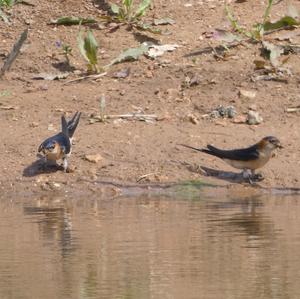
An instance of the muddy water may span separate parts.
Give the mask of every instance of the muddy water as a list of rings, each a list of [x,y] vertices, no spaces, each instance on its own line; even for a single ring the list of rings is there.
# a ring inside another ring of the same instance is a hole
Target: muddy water
[[[300,298],[300,197],[283,197],[227,198],[199,198],[187,200],[167,197],[143,197],[100,200],[88,198],[70,199],[60,197],[23,199],[0,199],[0,299],[13,298],[138,298],[206,298]]]

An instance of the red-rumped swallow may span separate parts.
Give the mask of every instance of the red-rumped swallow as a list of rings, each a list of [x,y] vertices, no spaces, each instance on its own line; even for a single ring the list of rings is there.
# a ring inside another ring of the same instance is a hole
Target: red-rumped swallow
[[[212,155],[222,159],[224,161],[233,167],[238,169],[242,169],[245,175],[250,169],[251,173],[251,176],[248,175],[248,178],[251,184],[251,179],[256,179],[255,170],[262,167],[269,161],[273,154],[273,151],[277,148],[282,148],[282,146],[277,138],[272,136],[267,136],[257,143],[247,148],[229,150],[225,150],[219,149],[211,145],[207,145],[207,148],[197,148],[190,146],[182,144],[182,146],[189,148]]]
[[[61,118],[62,131],[54,136],[48,138],[42,142],[38,149],[38,152],[42,152],[47,160],[54,161],[61,159],[63,160],[63,168],[66,173],[68,169],[68,160],[67,160],[71,153],[72,145],[72,138],[77,127],[80,119],[81,114],[80,112],[76,112],[70,121],[67,122],[64,114]]]

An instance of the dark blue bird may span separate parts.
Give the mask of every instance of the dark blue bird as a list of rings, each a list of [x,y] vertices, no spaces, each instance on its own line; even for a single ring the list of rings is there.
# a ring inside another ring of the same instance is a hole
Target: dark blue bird
[[[227,150],[220,149],[215,147],[211,145],[207,145],[207,148],[197,148],[190,146],[182,144],[181,145],[191,149],[199,151],[217,157],[221,159],[233,167],[238,169],[242,169],[245,174],[249,169],[251,172],[251,177],[248,177],[249,179],[255,177],[255,170],[262,167],[269,161],[273,154],[273,151],[277,148],[282,148],[280,141],[276,137],[272,136],[267,136],[262,139],[257,143],[251,146],[246,148]]]
[[[70,121],[67,122],[64,114],[61,118],[62,131],[54,136],[48,138],[42,142],[38,149],[38,152],[42,152],[45,156],[46,160],[55,161],[62,159],[63,161],[63,166],[65,173],[68,169],[68,157],[70,156],[72,147],[72,138],[77,127],[80,119],[81,114],[80,112],[76,112]]]

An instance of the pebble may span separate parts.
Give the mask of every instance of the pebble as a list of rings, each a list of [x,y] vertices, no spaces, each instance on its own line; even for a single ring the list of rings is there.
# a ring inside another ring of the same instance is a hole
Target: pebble
[[[244,97],[250,99],[254,99],[256,96],[256,92],[252,90],[246,90],[240,89],[239,92],[240,97]]]
[[[247,115],[247,124],[251,125],[255,125],[259,124],[263,122],[263,119],[258,112],[251,110],[250,110]]]
[[[86,154],[84,157],[84,159],[88,161],[88,162],[95,163],[99,163],[100,161],[104,159],[100,154]]]

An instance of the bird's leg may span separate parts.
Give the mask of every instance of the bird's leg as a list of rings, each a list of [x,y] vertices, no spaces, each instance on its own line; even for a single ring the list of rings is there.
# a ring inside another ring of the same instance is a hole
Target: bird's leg
[[[247,181],[252,185],[253,183],[252,170],[250,174],[249,169],[243,169],[242,176],[243,174],[243,179]]]
[[[257,181],[262,181],[264,178],[262,174],[260,173],[255,173],[255,170],[251,170],[252,175],[252,179],[256,180]]]
[[[68,162],[67,157],[63,157],[63,166],[64,172],[67,172],[68,168]]]
[[[242,175],[245,180],[248,180],[250,176],[248,169],[243,169],[242,174]]]

